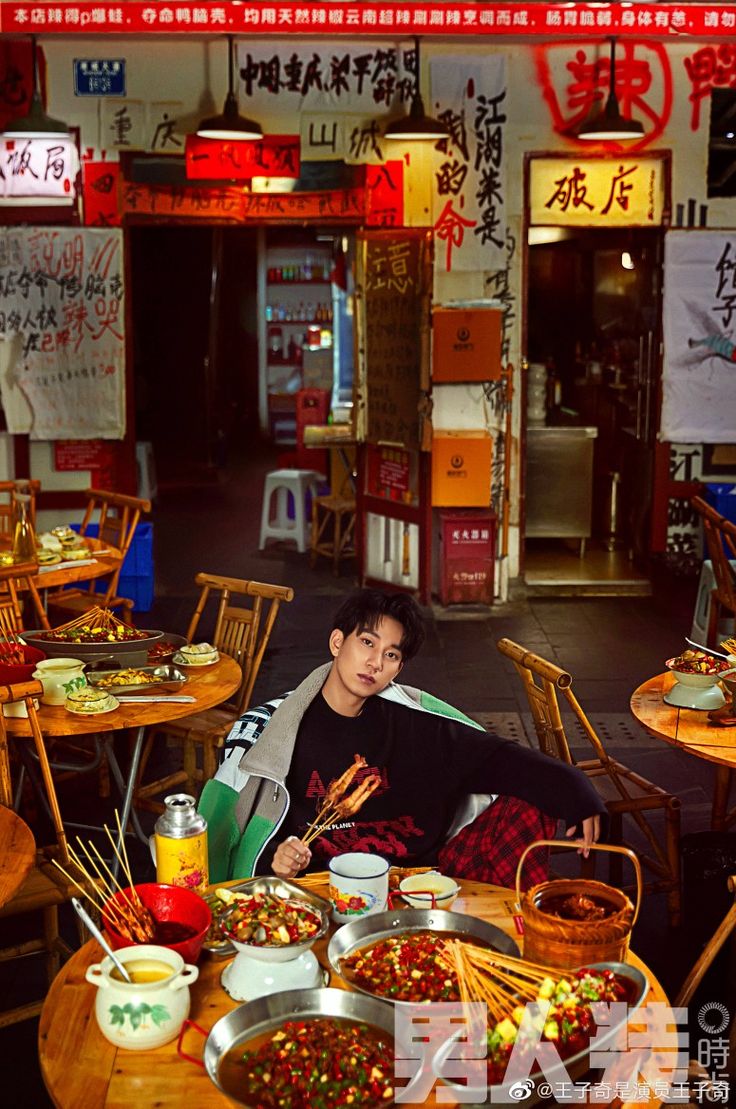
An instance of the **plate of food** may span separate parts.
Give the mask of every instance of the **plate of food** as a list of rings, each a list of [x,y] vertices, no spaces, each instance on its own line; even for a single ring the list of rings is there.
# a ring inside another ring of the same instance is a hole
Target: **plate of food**
[[[666,703],[678,707],[708,710],[719,708],[725,703],[725,697],[719,685],[720,675],[733,669],[732,664],[726,660],[718,658],[701,650],[692,650],[688,649],[678,656],[667,660],[666,665],[676,680],[676,684],[663,695]]]
[[[162,665],[160,666],[129,667],[107,670],[100,670],[86,675],[89,685],[114,693],[126,694],[160,692],[176,692],[190,679],[173,665]]]
[[[421,1003],[435,1001],[456,1001],[460,999],[460,987],[456,976],[448,969],[444,953],[446,944],[453,939],[517,957],[520,951],[514,940],[497,927],[477,917],[438,909],[404,909],[365,916],[341,927],[330,940],[327,955],[331,968],[355,990],[391,1003]]]
[[[224,917],[238,902],[247,901],[257,895],[266,895],[279,898],[285,901],[297,901],[318,914],[329,914],[331,907],[330,902],[325,898],[292,882],[272,876],[244,880],[227,887],[219,887],[206,893],[205,898],[211,909],[213,917],[212,925],[204,943],[204,950],[216,956],[228,956],[233,954],[236,949],[234,942],[223,933],[221,926]]]
[[[198,644],[186,644],[179,649],[173,657],[173,661],[178,665],[191,666],[212,666],[219,660],[219,652],[217,648],[207,642]]]
[[[119,707],[119,702],[113,695],[104,690],[89,686],[81,689],[75,690],[68,694],[65,703],[66,710],[75,714],[86,715],[104,714],[113,711]]]

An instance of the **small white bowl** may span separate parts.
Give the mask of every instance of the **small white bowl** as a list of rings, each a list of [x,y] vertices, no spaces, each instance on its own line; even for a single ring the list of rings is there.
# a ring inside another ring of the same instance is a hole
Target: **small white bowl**
[[[399,890],[407,903],[416,908],[448,908],[455,899],[460,891],[459,885],[451,878],[436,871],[432,871],[424,873],[407,876],[399,883]]]
[[[719,673],[706,673],[690,672],[678,669],[676,665],[677,659],[668,659],[666,663],[667,668],[673,673],[678,682],[688,687],[703,689],[709,688],[717,684],[719,680]]]
[[[210,644],[204,643],[199,644],[191,644],[180,647],[177,653],[188,665],[207,665],[217,661],[219,658],[219,653],[218,649]]]

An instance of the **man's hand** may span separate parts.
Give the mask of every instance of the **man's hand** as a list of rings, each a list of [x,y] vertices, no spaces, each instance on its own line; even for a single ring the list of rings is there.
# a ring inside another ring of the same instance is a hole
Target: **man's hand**
[[[590,845],[598,841],[600,834],[600,817],[597,815],[584,819],[582,825],[582,836],[577,838],[581,845],[578,852],[586,858],[589,856]],[[569,827],[566,834],[568,838],[576,837],[577,825]]]
[[[272,865],[273,872],[278,877],[287,879],[295,876],[308,865],[311,859],[311,852],[305,844],[295,836],[291,836],[278,846],[274,854]]]

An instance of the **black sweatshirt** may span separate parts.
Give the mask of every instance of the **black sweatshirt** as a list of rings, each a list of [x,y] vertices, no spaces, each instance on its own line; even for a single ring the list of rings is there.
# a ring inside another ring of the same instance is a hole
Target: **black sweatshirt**
[[[321,694],[314,699],[302,719],[286,784],[292,801],[284,822],[275,839],[281,843],[289,834],[301,838],[319,810],[329,783],[350,766],[356,753],[365,757],[368,766],[357,774],[354,785],[375,772],[381,776],[381,785],[354,817],[338,823],[312,844],[313,857],[309,869],[323,869],[332,856],[348,851],[365,851],[381,855],[396,865],[434,865],[462,798],[470,792],[512,796],[530,803],[552,817],[579,828],[583,819],[606,811],[604,805],[586,776],[578,769],[516,743],[479,731],[461,722],[415,710],[380,697],[369,697],[357,718],[345,717],[333,711]],[[257,867],[260,873],[269,872],[273,853],[267,851]]]

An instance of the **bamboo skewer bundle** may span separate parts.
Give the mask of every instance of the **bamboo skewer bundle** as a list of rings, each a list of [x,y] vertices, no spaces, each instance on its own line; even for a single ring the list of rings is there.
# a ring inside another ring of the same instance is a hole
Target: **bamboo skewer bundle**
[[[95,606],[80,616],[54,629],[56,631],[64,631],[76,628],[87,627],[91,629],[113,632],[117,632],[119,628],[126,628],[125,624],[116,618],[110,609]]]
[[[7,615],[0,609],[0,627],[3,637],[0,641],[0,662],[13,665],[21,665],[25,664],[24,642],[10,625]]]
[[[721,647],[727,654],[736,655],[736,638],[730,638],[721,642]]]
[[[140,898],[133,881],[119,818],[116,811],[116,817],[120,839],[120,850],[108,826],[103,826],[129,885],[127,891],[120,883],[94,844],[90,842],[87,847],[77,835],[77,842],[86,859],[86,864],[74,848],[69,844],[69,854],[86,884],[86,888],[54,859],[54,864],[97,909],[106,921],[128,940],[135,943],[148,943],[153,940],[155,931],[155,920]]]
[[[489,1022],[497,1022],[510,1014],[516,1006],[537,1000],[540,987],[547,977],[557,981],[561,972],[553,968],[531,963],[485,948],[457,940],[444,942],[442,958],[448,969],[454,972],[457,978],[461,1001],[481,1001],[487,1003]]]

